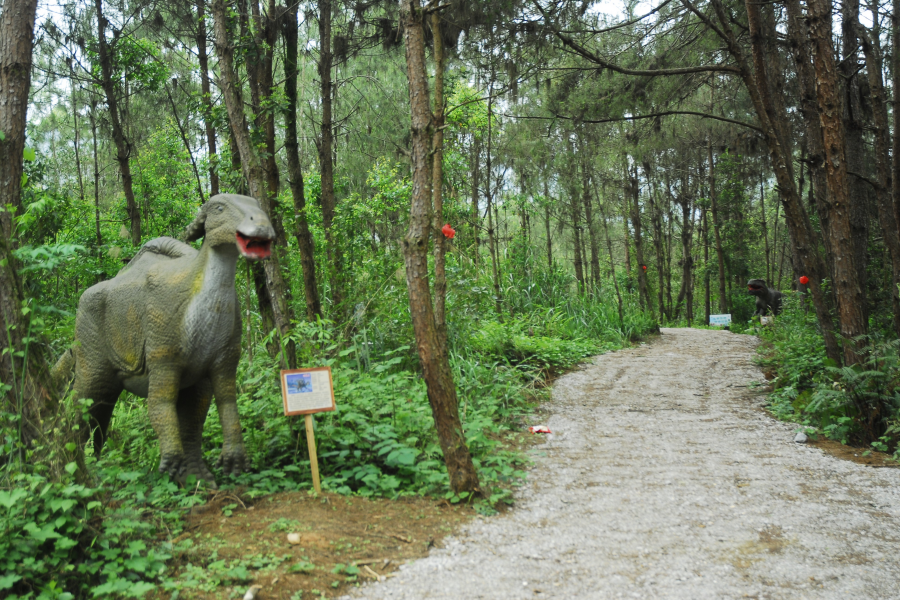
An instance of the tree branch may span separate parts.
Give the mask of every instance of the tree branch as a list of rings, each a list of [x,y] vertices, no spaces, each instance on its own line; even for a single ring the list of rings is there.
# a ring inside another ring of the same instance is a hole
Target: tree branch
[[[696,111],[676,110],[670,110],[642,115],[638,115],[627,117],[613,117],[602,119],[578,119],[575,117],[562,115],[555,113],[553,117],[526,116],[521,116],[506,114],[502,114],[502,116],[518,119],[547,120],[563,119],[595,124],[625,121],[633,121],[664,116],[677,115],[691,115],[700,117],[729,123],[752,129],[761,133],[763,132],[762,128],[753,124],[729,118]]]
[[[546,25],[563,43],[585,59],[600,66],[625,75],[644,76],[667,76],[706,72],[722,72],[740,74],[739,68],[727,65],[707,65],[695,67],[689,67],[670,69],[660,69],[646,70],[630,69],[619,66],[604,59],[587,49],[567,35],[563,33],[549,21],[547,14],[537,0],[531,0],[543,17]]]

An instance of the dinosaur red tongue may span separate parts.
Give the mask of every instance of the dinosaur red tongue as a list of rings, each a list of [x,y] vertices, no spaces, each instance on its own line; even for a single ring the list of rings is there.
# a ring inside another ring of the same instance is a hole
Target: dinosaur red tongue
[[[239,250],[244,257],[257,260],[268,258],[271,254],[271,240],[266,238],[257,238],[244,235],[236,231],[236,239]]]

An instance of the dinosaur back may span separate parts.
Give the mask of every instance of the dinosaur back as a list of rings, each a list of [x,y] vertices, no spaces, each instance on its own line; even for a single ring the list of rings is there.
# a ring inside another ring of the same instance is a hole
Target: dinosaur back
[[[187,256],[193,257],[199,252],[188,244],[171,237],[159,237],[145,243],[132,259],[120,272],[121,273],[136,267],[140,268],[159,261],[161,259],[175,259]]]

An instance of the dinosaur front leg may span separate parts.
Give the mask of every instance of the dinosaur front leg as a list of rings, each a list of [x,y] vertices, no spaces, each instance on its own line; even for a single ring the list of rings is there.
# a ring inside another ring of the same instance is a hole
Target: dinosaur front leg
[[[214,477],[204,462],[202,454],[202,439],[203,427],[213,395],[212,384],[207,378],[199,382],[194,386],[180,391],[178,401],[177,408],[182,446],[184,451],[186,463],[182,479],[192,475],[206,482],[208,486],[214,489],[217,487]]]
[[[159,470],[166,473],[175,478],[180,476],[185,466],[185,456],[180,433],[178,414],[176,408],[179,391],[180,371],[175,369],[155,366],[151,371],[149,381],[148,406],[149,419],[158,437],[160,445],[160,463]]]
[[[221,467],[226,473],[239,474],[249,468],[249,461],[244,447],[236,400],[236,392],[235,373],[227,369],[223,372],[214,373],[212,378],[215,398],[223,433],[223,450],[215,466]]]

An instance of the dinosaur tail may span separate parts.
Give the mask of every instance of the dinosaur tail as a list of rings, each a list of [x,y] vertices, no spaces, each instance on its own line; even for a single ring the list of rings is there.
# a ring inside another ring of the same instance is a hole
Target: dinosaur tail
[[[51,377],[54,384],[58,390],[62,391],[69,383],[74,375],[75,359],[75,355],[71,347],[63,353],[51,371]]]

